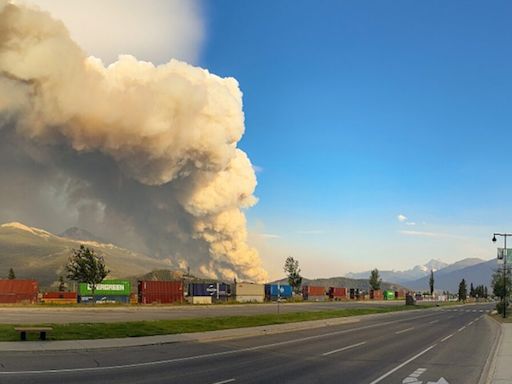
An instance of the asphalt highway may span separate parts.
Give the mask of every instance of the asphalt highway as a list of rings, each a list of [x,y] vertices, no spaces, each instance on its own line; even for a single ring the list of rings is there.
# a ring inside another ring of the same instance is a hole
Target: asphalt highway
[[[117,322],[128,321],[177,319],[220,316],[251,315],[277,313],[277,303],[260,304],[204,305],[179,305],[109,306],[103,306],[99,304],[95,306],[64,307],[36,306],[28,306],[24,307],[10,306],[0,307],[0,323],[10,324],[62,323],[85,322]],[[363,302],[319,302],[285,303],[278,304],[280,313],[301,312],[354,308],[397,305],[403,305],[405,301],[401,301]]]
[[[134,348],[82,351],[0,353],[0,383],[197,383],[213,384],[242,383],[363,383],[367,384],[390,383],[427,384],[440,383],[479,384],[498,334],[499,326],[485,314],[492,306],[479,304],[453,308],[439,308],[431,310],[411,311],[367,317],[355,323],[289,333],[207,343],[177,343]]]

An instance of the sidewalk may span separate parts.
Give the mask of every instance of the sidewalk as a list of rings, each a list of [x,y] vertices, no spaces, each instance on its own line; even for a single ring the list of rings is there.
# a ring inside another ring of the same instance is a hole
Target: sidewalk
[[[502,334],[496,353],[494,367],[491,368],[492,371],[489,377],[488,384],[512,384],[512,323],[504,323],[501,325],[502,329]]]

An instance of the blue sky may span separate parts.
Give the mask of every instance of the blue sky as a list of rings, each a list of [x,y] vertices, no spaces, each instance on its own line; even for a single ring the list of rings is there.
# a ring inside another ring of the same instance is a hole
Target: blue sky
[[[508,197],[511,186],[508,167],[510,153],[512,28],[509,17],[512,4],[505,2],[484,3],[471,1],[388,2],[376,1],[263,1],[253,2],[218,1],[204,4],[206,36],[199,64],[220,75],[237,77],[244,94],[246,133],[241,146],[261,170],[257,192],[260,203],[248,212],[251,229],[262,236],[263,260],[280,260],[291,254],[303,261],[305,274],[326,275],[335,267],[340,273],[373,267],[402,269],[426,261],[431,257],[452,261],[465,257],[492,258],[494,253],[490,232],[506,229],[510,212]],[[402,223],[396,218],[400,213],[409,219]],[[272,269],[279,269],[279,262],[270,262]]]
[[[509,175],[512,111],[511,105],[512,31],[510,2],[444,1],[333,1],[266,0],[250,1],[223,0],[190,2],[119,0],[71,3],[65,0],[36,0],[64,19],[72,34],[88,52],[109,61],[121,52],[160,64],[174,56],[205,68],[217,75],[236,77],[244,94],[246,132],[241,145],[258,169],[258,204],[247,212],[252,243],[258,248],[271,277],[279,277],[284,260],[289,254],[299,259],[305,276],[329,276],[370,269],[406,269],[434,258],[450,262],[467,257],[494,258],[496,246],[491,243],[492,232],[511,230],[512,201],[509,197],[512,186]]]

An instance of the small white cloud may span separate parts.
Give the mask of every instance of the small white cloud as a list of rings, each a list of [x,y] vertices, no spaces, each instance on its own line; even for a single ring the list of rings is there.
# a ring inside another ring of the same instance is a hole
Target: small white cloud
[[[316,235],[325,233],[325,231],[323,230],[300,230],[295,232],[298,234],[307,235]]]
[[[255,173],[262,173],[263,171],[263,167],[256,165],[253,164],[252,167]]]
[[[423,231],[404,230],[400,230],[399,233],[406,236],[424,237],[437,238],[441,238],[462,239],[467,239],[465,238],[467,237],[448,233],[431,232]]]
[[[406,222],[408,219],[405,215],[401,214],[400,213],[397,217],[398,221],[404,223],[402,222]]]
[[[256,235],[262,238],[271,239],[273,239],[280,238],[281,236],[275,234],[265,233],[261,233],[259,234]]]
[[[417,224],[414,222],[406,222],[405,224],[409,226],[414,226]]]

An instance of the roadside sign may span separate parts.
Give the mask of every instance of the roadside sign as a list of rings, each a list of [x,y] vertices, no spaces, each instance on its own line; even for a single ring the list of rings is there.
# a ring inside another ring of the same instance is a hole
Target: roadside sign
[[[506,256],[507,265],[508,264],[512,264],[512,249],[510,248],[504,249],[506,248],[498,248],[497,259],[498,259],[498,263],[502,264]]]

